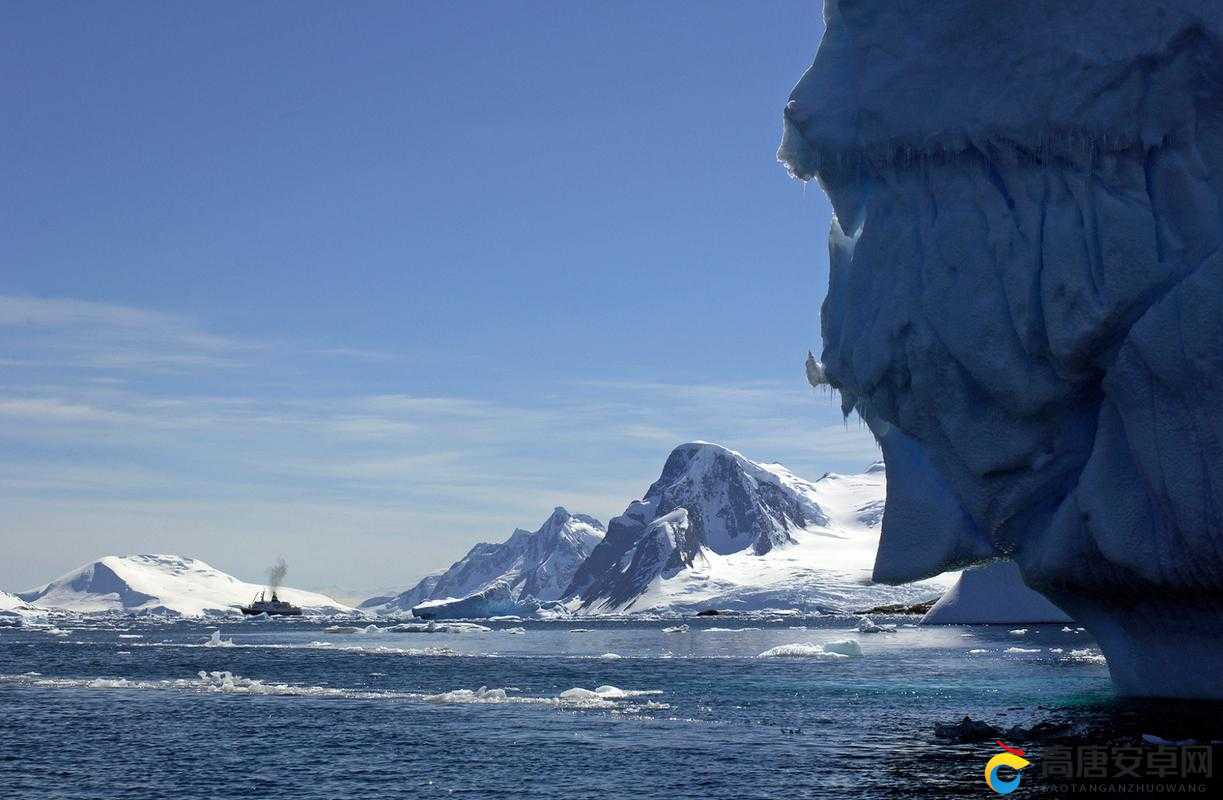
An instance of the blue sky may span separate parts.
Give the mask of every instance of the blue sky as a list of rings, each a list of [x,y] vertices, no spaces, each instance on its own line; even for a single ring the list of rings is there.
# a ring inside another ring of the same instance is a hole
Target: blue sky
[[[504,539],[516,525],[535,529],[557,503],[607,519],[646,489],[673,445],[696,438],[716,441],[810,476],[859,468],[877,456],[869,435],[802,382],[802,357],[818,344],[818,307],[825,291],[828,207],[820,190],[791,181],[774,159],[785,97],[813,56],[822,28],[818,3],[296,3],[225,5],[6,3],[2,11],[0,160],[0,504],[0,588],[24,589],[107,552],[182,552],[249,579],[283,553],[293,584],[352,591],[400,587],[458,557],[473,541]]]

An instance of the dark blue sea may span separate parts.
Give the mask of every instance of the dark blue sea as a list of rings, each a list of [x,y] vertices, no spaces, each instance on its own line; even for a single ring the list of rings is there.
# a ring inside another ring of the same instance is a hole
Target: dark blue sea
[[[1000,750],[991,733],[935,731],[966,716],[1000,730],[1033,761],[1014,796],[1076,796],[1071,776],[1038,772],[1045,750],[1074,765],[1082,747],[1164,746],[1219,722],[1218,713],[1116,702],[1095,643],[1081,630],[1029,625],[1022,634],[1001,626],[918,628],[900,616],[895,633],[859,634],[854,618],[693,619],[687,631],[664,632],[678,622],[487,622],[492,631],[452,633],[367,632],[359,623],[262,620],[214,623],[59,618],[42,627],[0,627],[0,795],[4,800],[130,798],[318,798],[661,798],[988,797],[983,767]],[[758,657],[773,647],[795,644],[813,646],[847,638],[860,642],[861,656]],[[1176,779],[1196,787],[1193,774]],[[207,645],[216,630],[222,646]]]

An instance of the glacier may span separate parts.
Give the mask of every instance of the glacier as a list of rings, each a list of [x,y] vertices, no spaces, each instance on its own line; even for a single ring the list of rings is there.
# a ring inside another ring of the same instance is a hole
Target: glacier
[[[871,581],[870,569],[878,543],[885,482],[884,468],[878,463],[859,475],[826,474],[814,482],[800,478],[781,465],[757,463],[735,451],[706,441],[681,444],[670,453],[657,480],[608,525],[607,534],[576,572],[562,599],[577,613],[688,613],[709,608],[749,611],[784,608],[818,612],[847,612],[886,603],[915,602],[938,595],[954,576],[893,587]]]
[[[170,554],[142,554],[125,556],[107,556],[84,565],[38,588],[16,593],[18,598],[41,608],[82,613],[116,612],[194,616],[239,613],[235,607],[248,603],[266,587],[242,581],[198,559]],[[280,586],[277,591],[281,599],[315,613],[350,613],[353,609],[325,595]]]
[[[1196,0],[1030,3],[972,0],[902,4],[827,1],[821,46],[785,106],[779,158],[797,179],[817,178],[832,202],[829,289],[821,311],[822,354],[807,370],[839,393],[845,414],[857,411],[881,443],[889,487],[875,577],[897,583],[998,559],[1014,561],[1024,581],[1086,627],[1099,640],[1118,694],[1141,696],[1223,697],[1223,421],[1223,220],[1220,207],[1223,168],[1223,5]]]

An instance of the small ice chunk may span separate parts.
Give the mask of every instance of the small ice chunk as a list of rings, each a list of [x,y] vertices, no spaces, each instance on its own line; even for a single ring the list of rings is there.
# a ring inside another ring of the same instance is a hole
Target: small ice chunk
[[[800,657],[833,660],[854,657],[860,657],[862,653],[860,646],[856,640],[832,641],[824,644],[795,643],[777,646],[759,654],[759,658],[790,657]]]
[[[564,703],[591,704],[606,704],[611,701],[601,696],[598,692],[579,687],[575,687],[562,692],[559,696],[559,700]]]
[[[209,647],[233,647],[234,645],[232,639],[226,640],[222,639],[219,629],[213,631],[210,638],[206,641],[204,646]]]
[[[1010,647],[1003,652],[1008,653],[1018,654],[1037,653],[1041,652],[1040,648],[1032,648]]]
[[[1020,636],[1026,635],[1028,632],[1028,628],[1021,628],[1015,629],[1009,631],[1010,634]]]
[[[1069,661],[1074,661],[1086,663],[1095,663],[1102,664],[1106,663],[1105,657],[1101,653],[1096,653],[1089,649],[1073,649],[1064,658]]]
[[[503,633],[518,635],[522,635],[527,633],[526,628],[518,626],[520,627],[512,627],[504,629]]]
[[[885,624],[883,625],[877,624],[868,616],[861,617],[856,630],[861,633],[896,633],[896,625],[892,624]]]
[[[482,685],[477,691],[461,689],[424,697],[426,701],[445,703],[501,703],[507,701],[506,691],[502,689],[489,689]]]
[[[856,640],[849,639],[828,642],[823,645],[825,651],[840,654],[849,657],[862,657],[862,651],[860,645]]]

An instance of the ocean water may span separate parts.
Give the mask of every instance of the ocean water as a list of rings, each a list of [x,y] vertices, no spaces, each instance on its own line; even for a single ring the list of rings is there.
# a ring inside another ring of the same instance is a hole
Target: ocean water
[[[992,741],[959,742],[935,736],[935,726],[968,716],[1003,727],[1069,719],[1078,737],[1178,736],[1178,725],[1166,712],[1117,703],[1094,643],[1084,631],[1029,625],[1021,635],[1001,626],[918,628],[902,617],[895,633],[859,634],[852,618],[750,620],[715,618],[689,621],[687,632],[664,632],[676,622],[491,622],[492,631],[464,633],[327,632],[328,622],[264,620],[221,623],[59,620],[51,628],[0,627],[0,797],[13,798],[291,798],[295,800],[398,797],[535,798],[993,797],[982,778],[984,762],[1000,750]],[[817,645],[847,638],[860,642],[861,657],[758,657],[783,644]],[[1041,778],[1033,773],[1020,789],[1039,792]],[[219,629],[222,647],[205,644]]]

